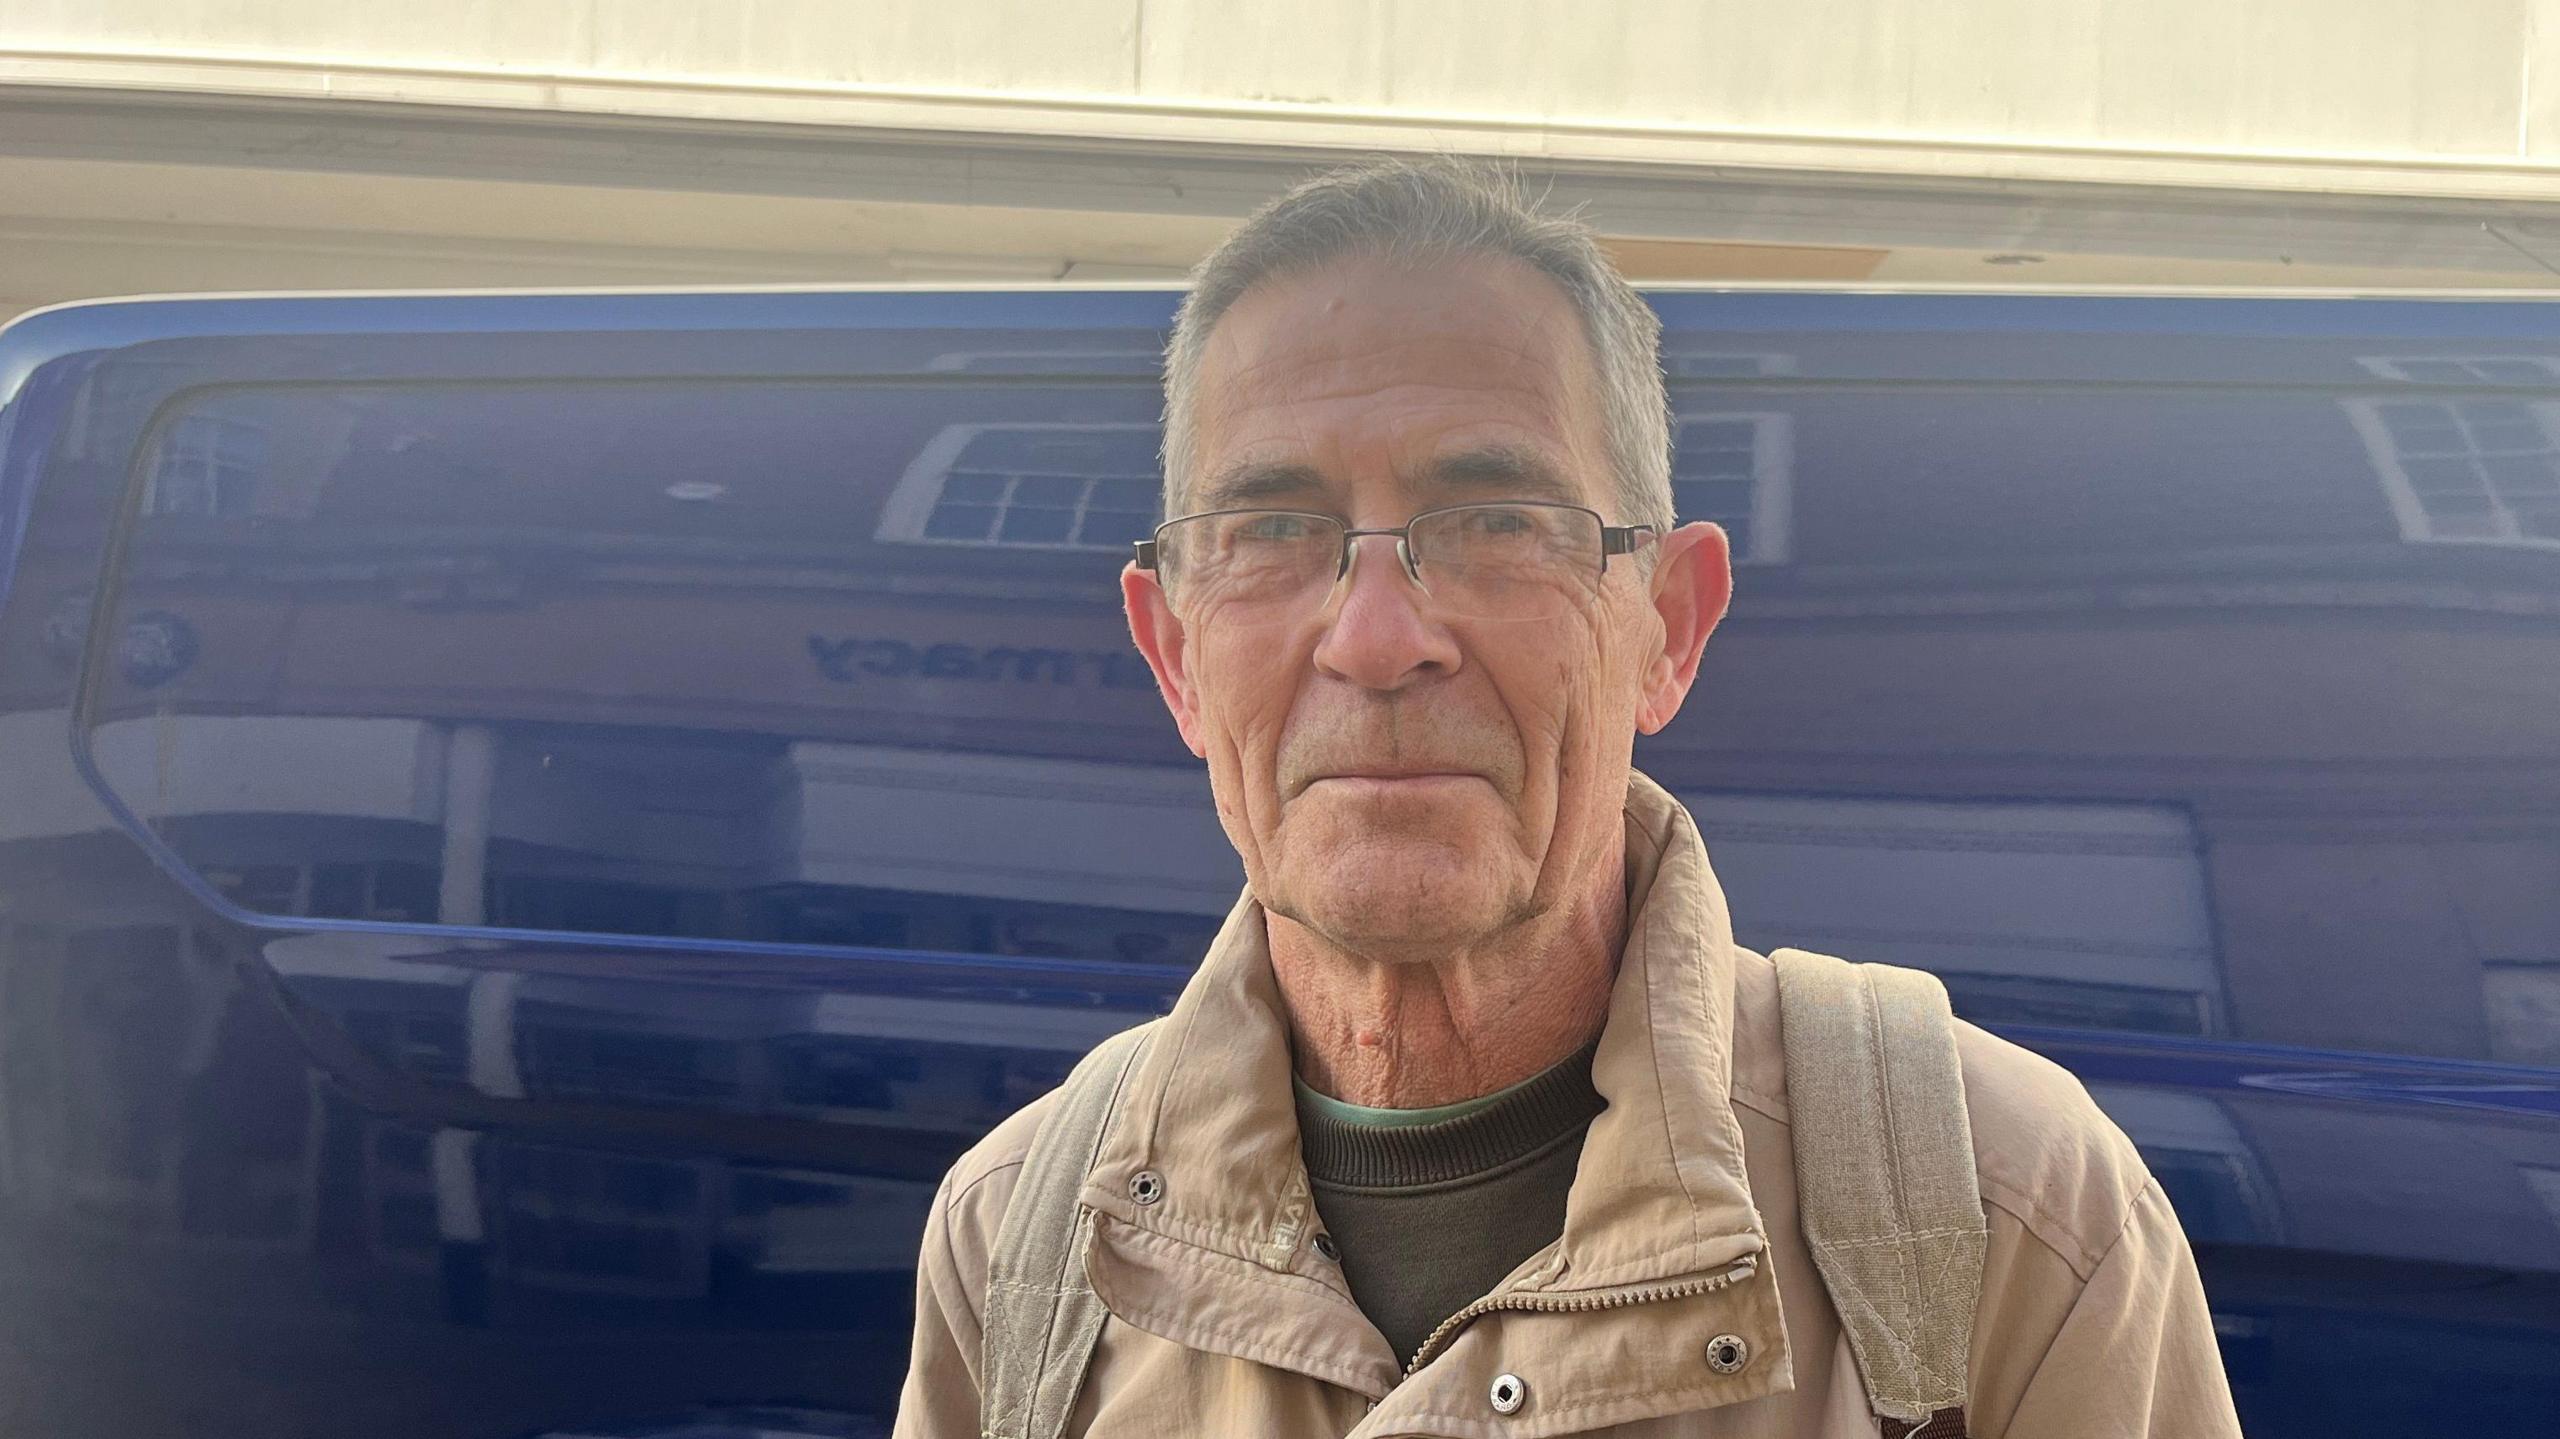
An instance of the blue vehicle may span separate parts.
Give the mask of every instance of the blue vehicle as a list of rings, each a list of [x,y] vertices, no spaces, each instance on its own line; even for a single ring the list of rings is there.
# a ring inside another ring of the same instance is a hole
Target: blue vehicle
[[[204,298],[75,304],[20,319],[0,348],[0,1434],[70,1438],[880,1435],[905,1365],[915,1244],[935,1181],[961,1150],[1108,1034],[1166,1008],[1242,882],[1207,795],[1126,636],[1113,576],[1156,519],[1157,356],[1177,295],[1131,288]],[[1966,1016],[2069,1066],[2139,1145],[2190,1229],[2247,1431],[2259,1439],[2539,1432],[2560,1409],[2560,310],[2530,299],[2101,297],[1663,290],[1681,513],[1733,532],[1739,592],[1686,711],[1637,760],[1697,812],[1745,941],[1930,967]]]

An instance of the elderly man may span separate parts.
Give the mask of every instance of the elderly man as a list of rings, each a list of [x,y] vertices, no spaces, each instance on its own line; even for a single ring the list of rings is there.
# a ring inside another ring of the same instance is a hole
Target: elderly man
[[[1130,625],[1242,859],[1249,887],[1177,1006],[1088,1093],[1096,1127],[1059,1183],[1025,1177],[1043,1122],[1066,1123],[1058,1094],[1025,1108],[956,1163],[933,1205],[921,1257],[916,1342],[897,1432],[910,1436],[1570,1434],[1737,1436],[2220,1436],[2238,1433],[2194,1261],[2168,1202],[2132,1147],[2065,1071],[1969,1025],[1952,1027],[1972,1153],[1945,1156],[1978,1214],[1959,1276],[1956,1388],[1961,1407],[1889,1419],[1862,1377],[1897,1340],[1843,1318],[1802,1222],[1823,1171],[1797,1153],[1810,1112],[1792,1119],[1778,966],[1736,945],[1700,839],[1683,807],[1631,767],[1632,741],[1678,713],[1732,586],[1726,535],[1672,518],[1657,322],[1578,223],[1537,213],[1498,177],[1452,162],[1374,164],[1316,178],[1258,213],[1201,265],[1167,353],[1165,524],[1122,577]],[[1040,1276],[1006,1269],[1011,1231],[1065,1235]]]

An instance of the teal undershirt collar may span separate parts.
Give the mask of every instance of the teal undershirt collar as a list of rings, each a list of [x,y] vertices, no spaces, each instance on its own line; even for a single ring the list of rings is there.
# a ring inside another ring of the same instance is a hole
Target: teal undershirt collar
[[[1492,1093],[1438,1106],[1423,1108],[1370,1107],[1350,1103],[1319,1093],[1293,1074],[1293,1084],[1300,1104],[1337,1123],[1365,1128],[1392,1129],[1436,1123],[1465,1116],[1484,1110],[1545,1076],[1542,1072]]]

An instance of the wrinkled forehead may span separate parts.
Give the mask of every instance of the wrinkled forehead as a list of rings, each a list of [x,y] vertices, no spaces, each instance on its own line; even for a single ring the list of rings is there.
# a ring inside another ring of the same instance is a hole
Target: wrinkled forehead
[[[1423,263],[1359,259],[1276,277],[1249,290],[1219,320],[1205,344],[1194,390],[1194,469],[1188,488],[1193,510],[1324,497],[1342,505],[1389,490],[1414,503],[1492,493],[1599,504],[1604,467],[1593,360],[1578,317],[1559,287],[1532,267],[1505,257]]]

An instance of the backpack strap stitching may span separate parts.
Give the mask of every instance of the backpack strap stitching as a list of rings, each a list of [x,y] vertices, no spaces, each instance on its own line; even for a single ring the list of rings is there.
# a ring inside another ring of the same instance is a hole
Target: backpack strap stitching
[[[1084,1272],[1095,1217],[1080,1201],[1125,1086],[1155,1026],[1152,1022],[1108,1038],[1074,1067],[1036,1131],[999,1229],[990,1262],[981,1346],[982,1439],[1059,1439],[1076,1403],[1106,1312]]]
[[[1950,1009],[1941,982],[1924,971],[1844,961],[1795,949],[1774,952],[1777,967],[1801,1221],[1806,1241],[1845,1329],[1872,1409],[1881,1418],[1931,1435],[1962,1433],[1970,1342],[1987,1239]],[[1939,1422],[1952,1413],[1955,1430]]]

